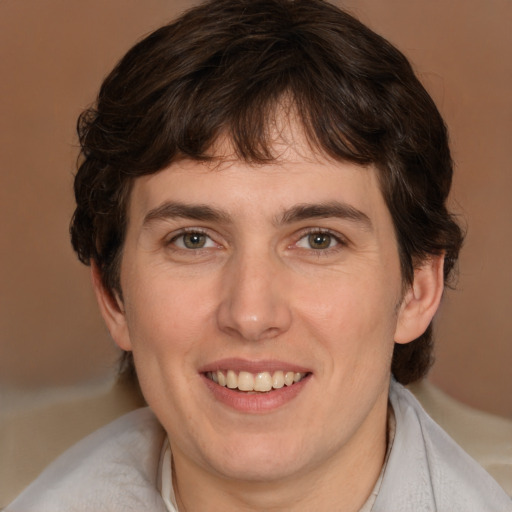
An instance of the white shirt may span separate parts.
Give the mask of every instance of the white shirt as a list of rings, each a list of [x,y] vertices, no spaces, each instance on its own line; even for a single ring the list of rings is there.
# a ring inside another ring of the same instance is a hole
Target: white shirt
[[[169,512],[159,489],[159,474],[162,448],[167,439],[164,431],[151,411],[147,408],[134,411],[97,431],[78,443],[55,461],[7,508],[5,512],[136,512],[147,510],[153,512]],[[512,512],[512,502],[498,484],[445,433],[424,411],[412,394],[392,380],[390,390],[390,400],[396,420],[396,431],[387,462],[377,489],[371,512]],[[172,506],[172,494],[166,492]],[[166,482],[172,482],[172,478],[166,478]]]

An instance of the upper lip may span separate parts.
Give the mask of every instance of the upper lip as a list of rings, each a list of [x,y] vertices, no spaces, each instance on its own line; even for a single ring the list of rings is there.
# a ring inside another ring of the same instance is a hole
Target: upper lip
[[[236,372],[244,371],[255,374],[263,372],[288,371],[303,373],[311,373],[311,369],[297,364],[273,359],[263,360],[250,360],[239,358],[227,358],[215,361],[214,361],[199,368],[199,372],[202,373],[226,370],[232,370]]]

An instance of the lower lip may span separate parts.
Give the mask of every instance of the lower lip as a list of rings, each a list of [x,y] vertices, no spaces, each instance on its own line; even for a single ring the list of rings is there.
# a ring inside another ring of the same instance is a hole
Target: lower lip
[[[312,374],[306,375],[302,380],[289,386],[263,393],[259,392],[251,393],[234,390],[220,385],[214,382],[203,374],[202,377],[215,399],[227,406],[240,412],[249,413],[263,413],[275,410],[285,405],[295,398],[304,388],[307,384]]]

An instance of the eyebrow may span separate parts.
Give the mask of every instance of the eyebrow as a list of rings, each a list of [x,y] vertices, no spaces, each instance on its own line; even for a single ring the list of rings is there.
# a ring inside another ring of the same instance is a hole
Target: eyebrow
[[[277,224],[287,224],[305,220],[323,218],[337,218],[349,220],[360,224],[366,229],[371,231],[373,228],[371,220],[365,213],[346,203],[335,201],[317,204],[299,204],[285,211],[277,220]]]
[[[144,217],[143,225],[149,224],[153,221],[177,218],[183,218],[202,221],[230,223],[230,217],[224,212],[206,205],[201,204],[193,205],[176,202],[166,202],[161,205],[149,211]]]
[[[365,229],[372,230],[372,223],[369,217],[363,212],[348,204],[336,201],[310,204],[306,203],[296,205],[286,210],[274,220],[275,225],[290,224],[296,222],[312,219],[327,218],[338,218],[360,223]],[[188,204],[177,202],[165,202],[147,213],[142,224],[145,226],[156,220],[161,220],[177,218],[182,218],[201,221],[220,222],[227,224],[232,222],[229,214],[222,210],[203,204]]]

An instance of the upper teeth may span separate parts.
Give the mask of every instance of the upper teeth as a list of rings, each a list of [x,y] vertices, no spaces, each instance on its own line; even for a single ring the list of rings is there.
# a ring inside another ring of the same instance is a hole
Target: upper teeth
[[[233,389],[238,389],[241,391],[253,391],[266,392],[272,389],[278,389],[284,386],[289,386],[296,382],[300,381],[307,373],[276,371],[272,373],[268,372],[262,372],[255,374],[244,371],[237,373],[233,370],[221,371],[207,372],[206,376],[220,385]]]

